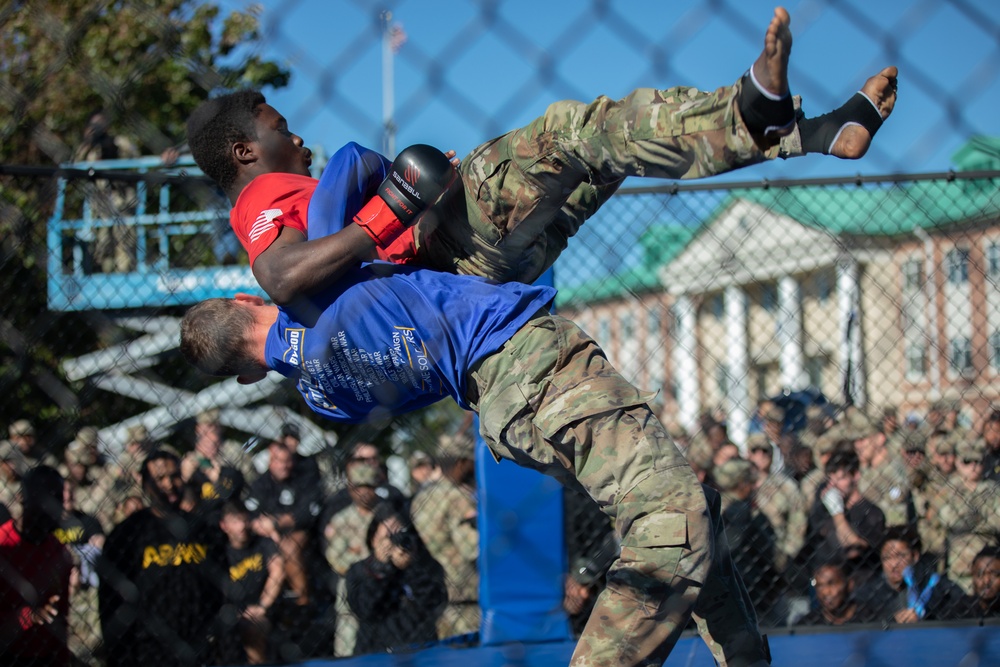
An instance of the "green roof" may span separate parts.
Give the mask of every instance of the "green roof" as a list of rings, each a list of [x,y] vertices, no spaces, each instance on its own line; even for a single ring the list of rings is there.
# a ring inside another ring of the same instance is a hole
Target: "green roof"
[[[697,231],[696,227],[672,224],[650,226],[639,238],[639,242],[643,249],[643,261],[639,266],[620,272],[574,286],[560,289],[557,299],[557,305],[564,306],[573,304],[593,302],[617,297],[623,294],[644,292],[661,288],[657,273],[660,268],[668,263],[685,248]]]
[[[561,289],[557,304],[562,305],[593,302],[617,297],[626,293],[635,293],[659,289],[658,270],[675,258],[701,230],[705,229],[737,201],[742,200],[753,202],[808,226],[822,229],[834,235],[895,236],[912,234],[916,229],[932,230],[959,223],[970,223],[1000,217],[1000,186],[997,179],[957,179],[922,180],[892,184],[875,184],[758,188],[733,190],[700,225],[663,224],[651,227],[639,238],[645,254],[640,266],[570,288]],[[1000,170],[1000,137],[974,137],[954,154],[953,160],[960,171],[981,170]]]

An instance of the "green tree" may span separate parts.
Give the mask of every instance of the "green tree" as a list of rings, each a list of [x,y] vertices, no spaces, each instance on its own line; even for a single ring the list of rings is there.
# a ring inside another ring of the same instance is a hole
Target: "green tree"
[[[224,15],[216,5],[190,0],[11,0],[0,4],[0,170],[0,288],[6,299],[0,309],[0,390],[6,399],[0,403],[0,426],[24,414],[49,425],[54,443],[79,422],[104,423],[129,407],[112,400],[97,405],[77,400],[76,389],[60,378],[59,359],[91,350],[106,330],[98,313],[85,316],[47,312],[45,305],[45,222],[51,213],[56,187],[51,173],[28,174],[11,166],[54,166],[71,158],[82,138],[87,121],[97,111],[105,111],[113,134],[127,139],[143,153],[156,154],[182,140],[185,120],[190,111],[213,91],[247,86],[283,87],[290,75],[281,65],[263,59],[253,51],[259,43],[259,8]],[[81,404],[88,404],[89,414],[79,414]]]

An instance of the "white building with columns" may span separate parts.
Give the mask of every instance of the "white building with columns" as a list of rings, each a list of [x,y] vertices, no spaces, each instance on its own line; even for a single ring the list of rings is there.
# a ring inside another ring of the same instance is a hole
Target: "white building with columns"
[[[674,245],[648,263],[609,281],[588,296],[587,286],[573,290],[559,311],[577,321],[603,345],[612,361],[638,386],[660,391],[658,404],[665,419],[695,430],[700,413],[724,414],[732,440],[742,444],[758,401],[783,391],[817,387],[833,402],[844,402],[846,394],[871,412],[891,404],[905,414],[924,414],[929,403],[939,398],[960,398],[972,418],[1000,399],[1000,181],[996,178],[922,180],[878,187],[849,185],[759,189],[732,193],[696,231],[663,233]],[[1000,169],[1000,139],[976,139],[955,156],[961,168]]]

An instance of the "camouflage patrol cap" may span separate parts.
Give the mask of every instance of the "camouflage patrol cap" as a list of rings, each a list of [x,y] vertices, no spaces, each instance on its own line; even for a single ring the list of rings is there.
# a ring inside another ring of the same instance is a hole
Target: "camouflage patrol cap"
[[[806,419],[811,421],[816,420],[822,418],[825,414],[824,408],[822,406],[815,404],[811,404],[806,407],[805,412]]]
[[[720,489],[724,491],[731,491],[737,488],[741,483],[753,483],[755,479],[755,468],[752,463],[743,459],[735,458],[727,461],[713,471],[712,476]]]
[[[859,410],[848,412],[844,426],[844,435],[845,439],[857,440],[868,437],[879,431],[879,426],[873,422],[867,415]]]
[[[203,411],[196,416],[196,424],[216,424],[219,422],[220,412],[218,408],[211,408]]]
[[[956,439],[949,435],[939,434],[935,434],[931,447],[932,453],[935,453],[939,455],[948,455],[946,454],[956,455]]]
[[[34,427],[30,421],[26,419],[18,419],[9,426],[9,436],[13,438],[17,436],[35,436],[35,431]]]
[[[683,440],[688,438],[688,434],[685,428],[677,422],[672,422],[666,426],[668,434],[672,440]]]
[[[921,431],[915,431],[907,434],[904,438],[902,444],[902,450],[908,452],[920,452],[925,453],[928,439],[927,434]]]
[[[20,452],[8,439],[0,440],[0,460],[4,461],[13,460],[20,458]]]
[[[97,429],[91,426],[87,426],[80,429],[77,433],[75,441],[84,446],[95,446],[98,441],[98,433]]]
[[[71,464],[88,465],[92,465],[93,454],[88,445],[83,443],[78,440],[74,440],[67,445],[65,456],[67,463]]]
[[[986,442],[981,438],[975,438],[973,439],[964,439],[957,444],[956,449],[956,454],[959,459],[964,460],[982,460],[986,452]]]
[[[351,465],[347,471],[347,482],[353,486],[377,486],[381,480],[380,472],[375,466],[367,464]]]
[[[126,436],[129,442],[144,443],[148,437],[148,430],[141,424],[129,427],[127,430]]]
[[[463,459],[473,459],[475,451],[475,441],[471,436],[465,433],[461,433],[454,435],[443,435],[439,437],[437,455],[442,458]]]
[[[684,453],[685,457],[691,466],[703,471],[710,470],[713,464],[713,451],[707,441],[703,438],[696,438],[690,445]]]
[[[942,399],[940,399],[932,402],[929,406],[929,411],[940,412],[947,412],[950,407],[950,402]]]
[[[746,447],[748,452],[757,449],[763,449],[773,452],[773,447],[764,433],[754,433],[747,436]]]
[[[815,455],[819,456],[832,453],[836,449],[837,445],[841,440],[840,434],[832,430],[818,436],[815,441],[813,449]]]
[[[430,455],[420,449],[411,454],[408,460],[408,467],[411,469],[424,465],[434,466],[434,462]]]

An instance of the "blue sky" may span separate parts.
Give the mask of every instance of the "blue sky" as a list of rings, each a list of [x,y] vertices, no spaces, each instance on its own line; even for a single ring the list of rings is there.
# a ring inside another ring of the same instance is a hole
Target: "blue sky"
[[[291,86],[267,95],[309,145],[332,152],[349,139],[378,149],[381,145],[382,71],[378,16],[381,8],[389,8],[409,37],[395,58],[397,149],[412,143],[428,143],[465,153],[483,140],[532,120],[551,102],[562,98],[590,99],[600,94],[621,98],[636,86],[693,85],[708,89],[734,81],[761,50],[761,36],[775,4],[756,0],[716,1],[611,0],[596,4],[583,0],[512,0],[508,2],[433,0],[374,2],[364,0],[262,0],[263,54],[286,64],[293,73]],[[951,156],[971,134],[1000,134],[997,121],[1000,104],[1000,3],[992,0],[918,1],[809,0],[785,3],[792,16],[794,40],[790,76],[793,92],[803,95],[808,116],[824,112],[848,98],[868,76],[888,63],[900,66],[900,100],[895,114],[880,132],[873,150],[861,162],[845,162],[818,156],[761,166],[736,174],[733,178],[804,177],[948,170]],[[237,8],[250,4],[242,0],[221,0],[222,7]]]

